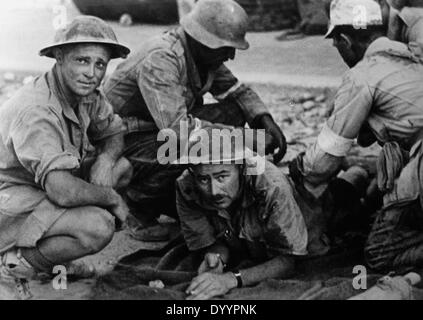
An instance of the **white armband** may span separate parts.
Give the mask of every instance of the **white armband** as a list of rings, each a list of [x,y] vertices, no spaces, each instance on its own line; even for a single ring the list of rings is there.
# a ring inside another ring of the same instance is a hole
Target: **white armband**
[[[348,152],[351,148],[354,141],[354,139],[348,139],[338,135],[335,133],[325,124],[322,130],[317,139],[317,143],[320,148],[325,152],[331,155],[338,157],[342,157],[346,156]]]

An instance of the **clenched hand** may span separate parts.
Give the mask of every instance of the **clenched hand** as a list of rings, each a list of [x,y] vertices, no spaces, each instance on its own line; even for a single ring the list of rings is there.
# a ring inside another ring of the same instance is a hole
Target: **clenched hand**
[[[287,146],[286,139],[282,131],[278,125],[274,121],[271,115],[266,114],[259,117],[257,123],[255,123],[254,128],[259,129],[265,129],[267,135],[266,138],[266,145],[265,150],[266,154],[274,153],[274,159],[274,163],[277,164],[282,160],[285,155],[287,150]],[[271,139],[267,139],[268,136],[271,136]],[[274,152],[277,150],[278,150],[275,154]]]
[[[207,253],[204,258],[198,270],[198,274],[201,274],[206,272],[219,273],[223,273],[224,266],[219,254],[217,253]]]
[[[113,187],[113,169],[115,162],[109,157],[105,155],[99,155],[96,160],[91,169],[90,174],[90,183],[100,186],[107,187]]]
[[[116,225],[116,229],[118,230],[123,229],[126,224],[127,219],[130,213],[129,214],[129,209],[127,205],[124,201],[123,199],[118,193],[114,192],[116,196],[117,202],[116,200],[116,204],[109,209],[110,213],[115,216],[118,220]]]

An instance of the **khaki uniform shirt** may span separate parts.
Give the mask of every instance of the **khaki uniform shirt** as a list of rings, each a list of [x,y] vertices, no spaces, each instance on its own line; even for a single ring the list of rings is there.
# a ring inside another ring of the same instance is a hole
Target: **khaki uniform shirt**
[[[242,190],[242,199],[238,208],[231,214],[225,210],[217,210],[205,203],[196,189],[194,177],[188,170],[177,180],[177,207],[183,234],[189,249],[195,251],[212,245],[219,239],[225,242],[234,253],[240,241],[246,245],[252,258],[260,259],[271,258],[281,254],[302,256],[307,254],[308,235],[305,221],[295,200],[291,182],[271,163],[267,162],[265,173],[257,176],[246,176],[241,186]]]
[[[72,105],[61,87],[54,67],[51,71],[39,77],[21,89],[8,101],[0,107],[0,249],[17,242],[24,246],[31,246],[57,219],[66,210],[56,206],[47,199],[45,191],[46,178],[50,172],[57,170],[68,170],[78,177],[80,165],[88,153],[95,150],[92,143],[122,132],[122,121],[119,116],[114,115],[112,107],[106,101],[102,93],[97,91]]]
[[[399,16],[403,21],[407,27],[404,31],[403,37],[404,41],[408,43],[413,42],[417,42],[423,45],[423,8],[405,7],[399,12]]]
[[[104,86],[105,93],[117,113],[124,117],[134,117],[155,124],[159,130],[169,128],[179,132],[180,121],[188,121],[190,130],[194,127],[194,122],[187,116],[194,106],[203,105],[203,95],[209,91],[218,100],[229,98],[234,99],[244,112],[247,121],[250,122],[258,115],[269,113],[268,109],[254,91],[239,82],[237,78],[223,65],[214,72],[209,72],[206,81],[202,81],[187,44],[185,34],[181,27],[154,38],[144,44],[142,49],[122,62],[106,82]]]
[[[402,148],[409,151],[421,138],[423,126],[423,66],[415,60],[405,44],[382,37],[373,42],[369,47],[363,59],[358,64],[345,74],[342,84],[336,96],[334,112],[327,121],[325,129],[325,134],[321,133],[316,143],[306,153],[303,159],[303,172],[307,188],[317,197],[321,194],[330,178],[338,172],[342,157],[346,155],[353,140],[357,138],[362,141],[361,136],[370,133],[373,137],[372,142],[377,141],[382,145],[387,142],[398,142]]]

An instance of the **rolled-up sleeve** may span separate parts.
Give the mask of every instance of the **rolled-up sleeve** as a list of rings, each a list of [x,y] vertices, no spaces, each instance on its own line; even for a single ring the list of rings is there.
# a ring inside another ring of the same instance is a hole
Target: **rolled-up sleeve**
[[[350,71],[344,77],[343,82],[338,91],[335,101],[335,107],[333,113],[326,123],[316,142],[312,147],[308,149],[303,158],[301,171],[304,175],[305,185],[308,190],[316,196],[320,196],[324,190],[323,186],[327,184],[329,179],[335,175],[339,170],[343,158],[349,151],[364,125],[369,114],[373,103],[373,96],[372,89],[360,75]]]
[[[54,111],[44,106],[38,106],[25,111],[17,119],[11,128],[10,138],[14,148],[17,157],[24,168],[34,176],[35,183],[41,186],[45,190],[45,183],[47,175],[51,172],[57,170],[71,170],[79,168],[80,163],[78,158],[71,153],[65,150],[66,139],[58,118],[54,115]]]
[[[217,100],[232,99],[238,104],[243,111],[248,123],[251,124],[257,116],[265,114],[270,114],[269,110],[257,94],[249,87],[239,81],[225,65],[223,65],[216,71],[213,84],[210,91]]]
[[[107,100],[102,92],[100,93],[95,101],[93,106],[90,110],[90,117],[91,121],[88,129],[88,133],[90,140],[95,141],[99,141],[123,132],[123,124],[122,120],[118,115],[114,113],[113,108]]]
[[[190,251],[196,251],[211,246],[216,242],[215,231],[213,227],[205,215],[198,206],[196,206],[193,202],[186,199],[178,182],[176,185],[176,199],[177,211],[179,216],[182,234]]]

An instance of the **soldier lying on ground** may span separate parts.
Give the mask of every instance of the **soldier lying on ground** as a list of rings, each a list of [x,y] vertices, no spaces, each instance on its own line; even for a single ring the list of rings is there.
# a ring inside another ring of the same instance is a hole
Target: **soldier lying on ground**
[[[0,289],[3,295],[8,291],[18,299],[29,295],[23,279],[31,278],[38,272],[50,273],[55,265],[68,265],[68,274],[92,271],[69,263],[74,260],[100,251],[111,241],[117,226],[124,223],[128,214],[128,209],[122,198],[114,189],[128,184],[132,173],[130,162],[120,156],[123,148],[122,122],[97,88],[103,79],[110,59],[124,57],[129,53],[129,49],[119,44],[112,29],[100,18],[86,16],[77,18],[64,29],[57,32],[54,44],[41,50],[41,55],[56,59],[56,63],[51,70],[19,90],[0,110],[0,233],[0,278],[3,285]],[[16,279],[18,286],[14,285]]]
[[[152,39],[143,45],[142,49],[121,64],[105,83],[105,92],[116,112],[123,117],[128,129],[125,154],[131,162],[134,168],[133,179],[126,193],[128,204],[133,214],[137,216],[139,223],[134,234],[137,239],[148,241],[168,239],[168,230],[157,223],[156,219],[160,214],[175,215],[174,185],[176,178],[184,171],[181,167],[160,164],[157,159],[157,152],[160,145],[157,139],[158,131],[164,129],[171,129],[179,135],[182,122],[188,122],[188,135],[194,128],[217,127],[243,127],[247,122],[253,128],[264,128],[268,134],[265,149],[268,154],[280,149],[275,154],[274,161],[279,162],[285,154],[286,148],[284,135],[274,121],[267,108],[254,91],[240,82],[223,63],[230,59],[234,59],[236,49],[245,50],[250,46],[245,39],[247,28],[247,16],[244,10],[233,0],[199,0],[193,10],[181,20],[181,26]],[[203,95],[209,92],[220,102],[204,105]]]
[[[382,21],[381,7],[374,0],[334,0],[331,7],[331,24],[327,36],[333,39],[334,45],[350,69],[345,75],[335,101],[335,108],[313,147],[308,150],[305,155],[297,158],[290,166],[290,172],[297,185],[301,185],[316,199],[326,189],[328,182],[339,170],[343,158],[351,147],[354,139],[358,138],[358,143],[365,147],[377,142],[383,147],[379,157],[377,169],[378,187],[384,193],[383,208],[378,215],[368,240],[365,252],[367,263],[374,270],[380,272],[396,271],[400,276],[411,270],[419,271],[422,267],[422,226],[421,181],[420,177],[422,149],[421,141],[423,129],[423,67],[403,43],[393,41],[385,37],[386,31]],[[391,293],[408,296],[402,291],[403,286],[396,284],[407,282],[405,277],[397,277],[393,282],[391,278],[385,278],[372,292],[372,298]],[[358,28],[353,12],[357,6],[365,7],[367,13],[363,22],[366,28]],[[397,288],[397,292],[389,290]]]
[[[188,299],[207,299],[224,294],[233,288],[252,285],[269,278],[287,278],[293,274],[296,259],[326,254],[329,250],[330,242],[326,233],[337,206],[330,206],[336,201],[310,202],[298,193],[289,177],[284,175],[276,166],[260,157],[253,157],[251,151],[233,143],[230,151],[210,145],[209,152],[189,158],[190,167],[177,180],[176,201],[182,232],[189,250],[193,252],[194,261],[202,260],[198,269],[199,275],[193,279],[187,290]],[[338,187],[348,190],[348,197],[352,197],[356,187],[353,183],[367,178],[367,173],[361,169],[348,176],[356,178],[350,180],[336,179]],[[247,260],[251,262],[240,270],[234,270]]]

